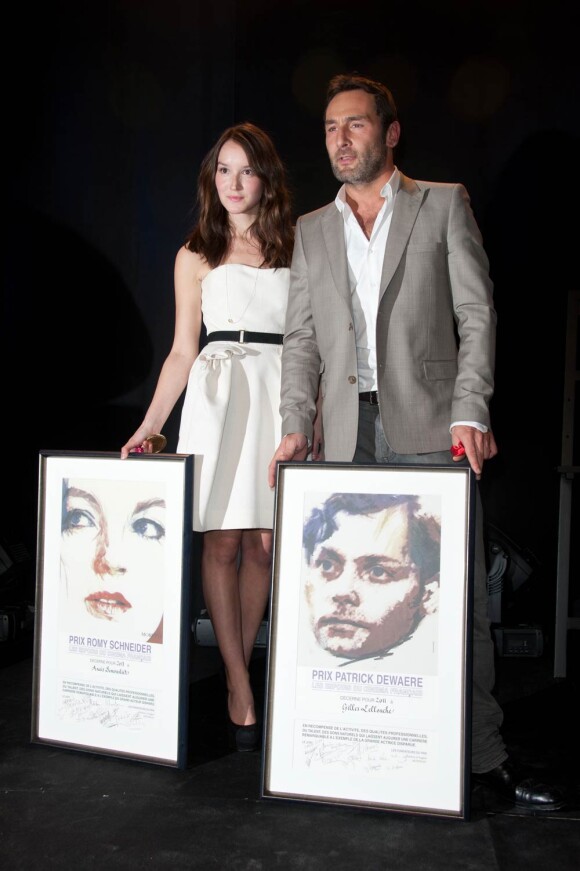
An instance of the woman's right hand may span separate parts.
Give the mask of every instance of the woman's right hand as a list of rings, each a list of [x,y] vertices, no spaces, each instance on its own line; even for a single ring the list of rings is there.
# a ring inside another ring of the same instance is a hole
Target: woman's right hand
[[[121,448],[121,459],[126,459],[130,453],[153,453],[153,448],[151,443],[147,441],[148,432],[144,426],[141,426]]]

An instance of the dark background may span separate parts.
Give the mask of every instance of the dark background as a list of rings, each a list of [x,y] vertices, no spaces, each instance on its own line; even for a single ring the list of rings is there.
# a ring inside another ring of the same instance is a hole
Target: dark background
[[[496,387],[491,416],[501,454],[487,465],[481,486],[489,524],[511,543],[532,574],[513,597],[509,622],[540,623],[550,641],[555,603],[567,298],[577,288],[578,64],[572,4],[506,0],[391,3],[335,0],[219,0],[104,0],[89,2],[56,1],[5,13],[4,167],[6,260],[2,315],[2,519],[0,543],[28,567],[16,595],[34,596],[39,450],[118,450],[140,422],[174,333],[173,261],[190,225],[200,159],[227,125],[248,119],[269,131],[289,169],[296,216],[332,200],[338,187],[329,169],[321,123],[325,85],[332,74],[355,70],[387,82],[397,99],[404,133],[395,161],[406,174],[419,178],[466,184],[490,259],[498,318]],[[570,613],[579,614],[577,488],[574,484]],[[170,452],[176,448],[180,403],[165,427]]]

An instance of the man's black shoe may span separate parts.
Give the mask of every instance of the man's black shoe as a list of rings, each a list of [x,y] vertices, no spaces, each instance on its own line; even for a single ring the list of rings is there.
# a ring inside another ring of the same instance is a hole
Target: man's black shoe
[[[490,771],[482,774],[472,774],[473,781],[486,786],[491,789],[499,796],[513,802],[517,808],[533,811],[549,812],[562,809],[565,804],[564,796],[559,789],[526,776],[519,772],[514,763],[508,759]]]

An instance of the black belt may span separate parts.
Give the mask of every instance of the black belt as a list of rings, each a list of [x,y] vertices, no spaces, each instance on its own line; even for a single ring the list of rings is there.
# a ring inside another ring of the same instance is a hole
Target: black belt
[[[367,402],[372,405],[378,405],[378,391],[368,391],[359,393],[359,401]]]
[[[232,341],[242,343],[252,343],[283,344],[284,335],[276,333],[255,332],[247,330],[241,330],[237,331],[215,331],[207,335],[208,342],[219,341]]]

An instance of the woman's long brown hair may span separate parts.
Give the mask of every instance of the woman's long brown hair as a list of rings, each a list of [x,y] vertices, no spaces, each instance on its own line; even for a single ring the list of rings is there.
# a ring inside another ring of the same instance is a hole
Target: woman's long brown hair
[[[219,200],[215,182],[219,152],[226,142],[233,141],[243,148],[249,164],[263,184],[263,191],[259,206],[259,212],[249,232],[258,244],[263,255],[263,265],[273,268],[290,266],[294,237],[291,210],[291,198],[287,182],[285,168],[269,136],[261,129],[249,122],[245,122],[226,129],[202,161],[198,178],[197,206],[198,218],[195,226],[185,241],[185,247],[204,256],[212,268],[220,264],[227,256],[232,240],[233,231],[227,211]]]

